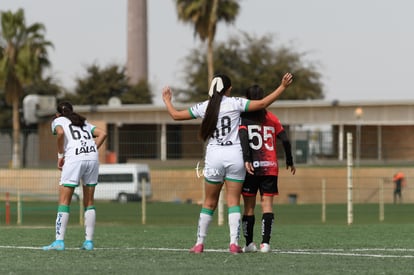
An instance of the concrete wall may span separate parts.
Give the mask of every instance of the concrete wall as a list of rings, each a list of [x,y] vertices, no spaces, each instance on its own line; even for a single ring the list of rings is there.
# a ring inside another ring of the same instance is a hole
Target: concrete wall
[[[286,170],[281,169],[279,180],[279,195],[275,203],[290,203],[294,202],[300,204],[322,203],[322,183],[325,179],[326,187],[326,203],[347,203],[347,168],[329,168],[299,167],[295,176],[290,175]],[[414,203],[414,168],[362,168],[353,170],[353,198],[355,203],[378,203],[380,191],[380,184],[383,183],[384,189],[384,201],[390,204],[393,200],[393,185],[391,181],[393,174],[398,171],[402,171],[407,176],[407,185],[403,191],[403,198],[405,203]],[[200,203],[203,197],[203,179],[197,177],[196,169],[170,168],[172,169],[151,169],[151,177],[153,193],[152,201],[176,201]],[[49,170],[31,169],[12,170],[8,169],[0,169],[0,197],[4,197],[5,191],[14,194],[18,191],[23,194],[27,194],[26,199],[35,195],[57,196],[60,172],[56,169]]]

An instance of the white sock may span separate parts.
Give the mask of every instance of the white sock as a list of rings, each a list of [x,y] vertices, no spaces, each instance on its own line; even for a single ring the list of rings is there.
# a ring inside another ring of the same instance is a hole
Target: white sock
[[[238,245],[239,236],[240,232],[240,226],[241,216],[240,212],[234,212],[228,214],[228,221],[230,232],[230,243]]]
[[[209,225],[212,220],[212,215],[207,214],[203,213],[200,213],[198,224],[197,239],[196,245],[197,244],[203,244],[205,239],[207,235]]]
[[[96,220],[96,210],[93,208],[89,208],[91,209],[87,209],[84,214],[85,233],[85,240],[89,240],[92,241],[93,239],[95,226]]]
[[[69,219],[69,213],[67,212],[59,212],[58,211],[55,225],[56,233],[56,240],[64,240],[66,230]]]

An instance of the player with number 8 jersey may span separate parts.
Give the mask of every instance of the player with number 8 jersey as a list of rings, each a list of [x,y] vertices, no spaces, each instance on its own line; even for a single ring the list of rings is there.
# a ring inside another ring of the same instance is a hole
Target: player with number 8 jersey
[[[247,110],[249,100],[244,98],[236,97],[231,97],[223,96],[221,103],[220,110],[218,116],[216,129],[213,134],[208,141],[207,146],[213,146],[218,145],[222,146],[229,145],[239,145],[240,143],[238,132],[238,126],[240,123],[240,114]],[[208,105],[209,101],[205,101],[193,106],[189,110],[193,118],[201,118],[205,117],[206,110]]]
[[[199,136],[202,141],[207,143],[203,171],[205,182],[204,186],[205,196],[199,217],[196,244],[190,249],[190,253],[202,253],[204,249],[204,242],[207,235],[208,227],[212,220],[214,212],[217,207],[220,193],[224,184],[226,189],[226,200],[228,208],[228,220],[230,232],[230,240],[229,251],[234,254],[243,252],[238,244],[241,220],[240,205],[240,197],[245,174],[242,151],[238,134],[241,113],[263,109],[270,105],[292,82],[293,78],[292,74],[288,73],[283,76],[281,84],[268,96],[260,100],[252,100],[230,96],[232,87],[230,78],[222,74],[215,75],[211,82],[208,94],[210,98],[186,110],[176,110],[172,103],[172,90],[168,87],[163,88],[163,100],[171,117],[175,120],[185,120],[199,118],[203,119],[200,129]]]

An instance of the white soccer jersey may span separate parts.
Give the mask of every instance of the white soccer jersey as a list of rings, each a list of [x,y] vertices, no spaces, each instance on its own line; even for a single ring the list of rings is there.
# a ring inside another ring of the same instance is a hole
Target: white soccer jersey
[[[64,131],[64,147],[65,163],[73,162],[83,160],[98,160],[98,152],[97,147],[95,141],[93,137],[93,131],[96,126],[89,124],[86,120],[84,126],[80,127],[72,125],[70,120],[65,117],[61,116],[55,119],[54,119],[51,125],[52,133],[56,136],[56,127],[61,126]]]
[[[238,133],[238,128],[240,124],[240,113],[247,111],[248,106],[250,101],[244,98],[236,97],[229,97],[223,96],[220,107],[220,111],[218,117],[216,129],[214,135],[208,140],[208,145],[225,145],[240,144]],[[207,107],[209,102],[208,100],[193,106],[189,110],[190,114],[195,118],[204,118]]]

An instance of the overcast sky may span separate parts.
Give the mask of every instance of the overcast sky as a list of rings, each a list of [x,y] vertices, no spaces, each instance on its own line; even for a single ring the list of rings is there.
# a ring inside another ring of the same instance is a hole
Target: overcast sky
[[[235,24],[228,26],[222,23],[218,27],[217,41],[225,41],[228,36],[243,31],[259,36],[270,34],[276,35],[275,45],[290,45],[298,52],[307,52],[306,59],[319,64],[326,100],[354,101],[363,100],[404,100],[413,98],[414,32],[414,18],[412,14],[414,10],[414,0],[350,0],[344,1],[322,0],[240,0],[241,10]],[[15,11],[20,7],[24,9],[28,25],[38,21],[46,25],[47,31],[46,38],[54,43],[55,49],[50,51],[50,59],[53,66],[52,71],[61,84],[69,89],[73,88],[76,77],[82,77],[85,73],[85,66],[95,63],[103,67],[115,63],[124,66],[126,61],[127,0],[73,0],[67,1],[45,0],[1,0],[0,10],[10,10]],[[178,21],[173,0],[147,0],[148,5],[149,47],[149,80],[154,88],[154,93],[160,94],[164,85],[184,85],[181,78],[182,60],[190,50],[198,46],[200,42],[193,37],[193,28]],[[155,101],[160,104],[159,95]]]

